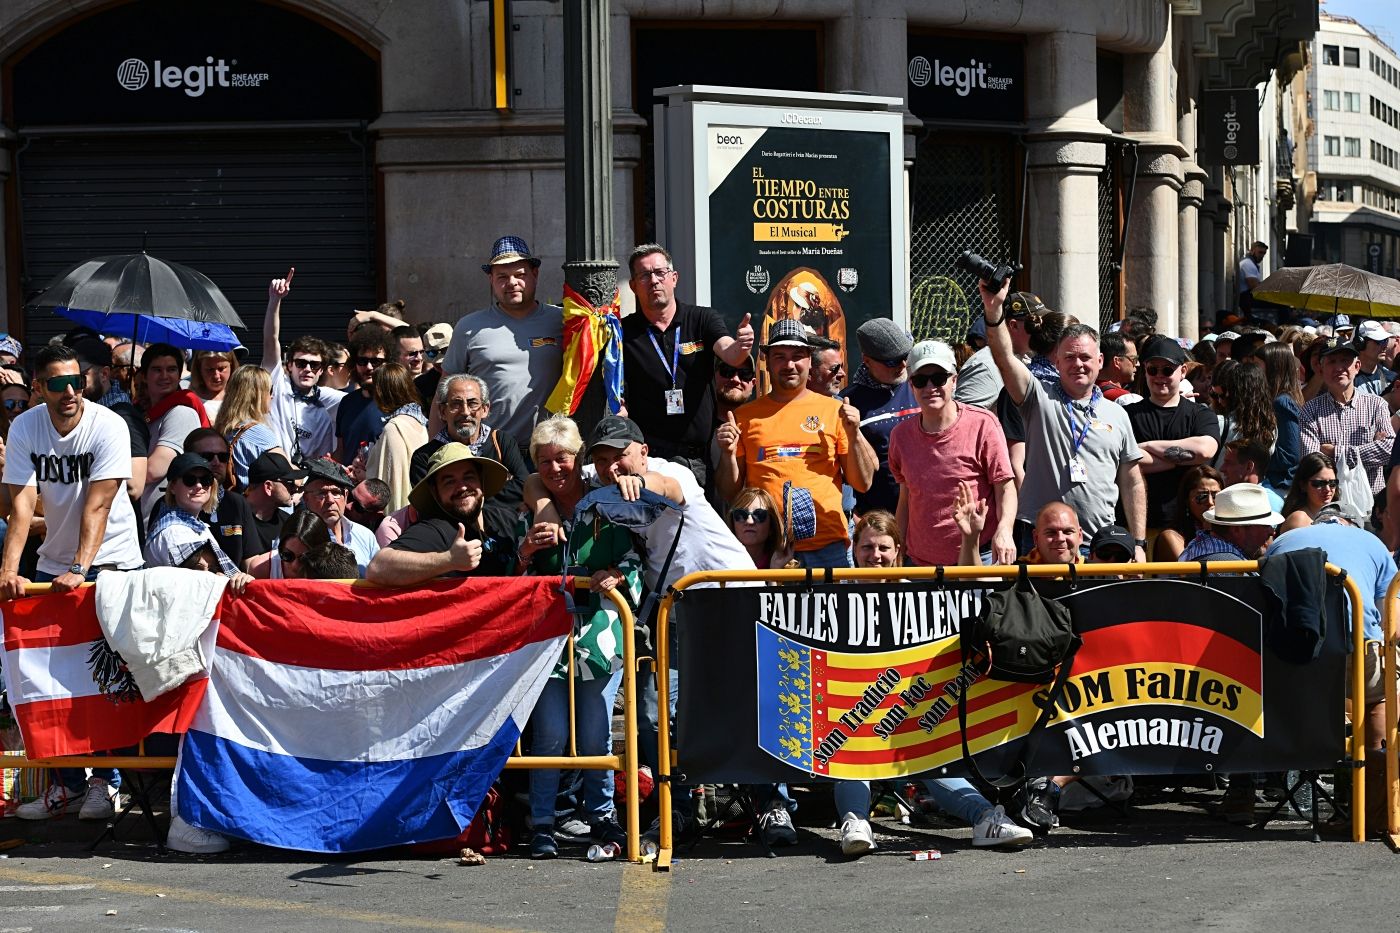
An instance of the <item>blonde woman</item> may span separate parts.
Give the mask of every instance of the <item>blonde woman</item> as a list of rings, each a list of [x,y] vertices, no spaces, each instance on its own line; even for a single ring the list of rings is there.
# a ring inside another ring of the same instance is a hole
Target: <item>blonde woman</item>
[[[413,486],[409,474],[413,453],[428,442],[427,420],[419,404],[419,397],[408,369],[399,363],[387,363],[376,372],[373,387],[373,399],[385,420],[381,434],[364,456],[364,478],[383,480],[390,488],[390,497],[385,506],[386,512],[396,511],[408,504],[408,498]]]
[[[276,434],[268,425],[272,380],[267,371],[254,365],[237,369],[231,377],[214,427],[228,441],[233,457],[234,476],[239,489],[247,488],[250,465],[262,454],[271,451],[286,455]]]
[[[212,420],[216,419],[224,398],[230,377],[240,366],[236,353],[231,352],[199,351],[194,353],[190,378],[190,387],[202,401],[208,417]]]

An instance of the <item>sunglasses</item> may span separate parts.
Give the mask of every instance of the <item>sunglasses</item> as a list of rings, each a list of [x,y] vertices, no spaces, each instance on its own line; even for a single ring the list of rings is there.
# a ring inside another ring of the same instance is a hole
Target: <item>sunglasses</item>
[[[302,484],[301,484],[294,480],[286,479],[277,480],[286,487],[291,494],[296,494],[302,491]]]
[[[3,404],[6,411],[25,411],[29,406],[29,399],[6,399]]]
[[[70,388],[80,394],[83,386],[83,378],[79,375],[51,376],[45,380],[45,385],[48,391],[59,394]]]
[[[180,477],[180,481],[185,487],[190,488],[200,487],[211,488],[214,482],[214,478],[212,474],[207,472],[201,473],[190,473]]]
[[[312,360],[301,358],[294,358],[291,362],[295,368],[309,370],[313,372],[319,372],[323,367],[323,363],[319,360]]]
[[[910,381],[915,388],[921,389],[931,385],[935,387],[941,387],[945,385],[951,376],[951,374],[940,370],[934,373],[916,373],[910,377]]]
[[[281,561],[288,564],[296,563],[301,559],[302,555],[294,553],[286,549],[279,549],[278,553]]]
[[[769,519],[770,514],[769,510],[762,508],[747,509],[745,508],[733,508],[730,513],[730,518],[732,523],[748,522],[751,518],[754,523],[761,523]]]
[[[733,378],[737,375],[741,380],[750,381],[754,379],[756,374],[755,369],[751,367],[734,367],[724,363],[717,364],[717,370],[722,377],[726,379]]]
[[[478,411],[484,407],[484,403],[482,399],[478,398],[469,398],[467,399],[453,399],[446,402],[444,407],[449,412],[454,412],[469,411],[474,412]]]
[[[1197,504],[1206,504],[1214,501],[1218,492],[1210,491],[1202,491],[1194,494],[1193,501]]]
[[[332,368],[337,369],[349,367],[349,359],[343,360],[332,361],[327,365],[327,369]]]
[[[1325,480],[1321,479],[1312,479],[1308,481],[1311,487],[1318,490],[1327,489],[1337,489],[1339,485],[1338,479]]]
[[[385,364],[388,361],[382,357],[378,357],[358,356],[354,361],[357,366],[374,368]]]
[[[1153,377],[1162,378],[1171,376],[1176,370],[1177,366],[1165,367],[1155,367],[1149,366],[1145,368],[1148,376]]]
[[[208,452],[194,451],[207,460],[223,463],[228,463],[231,459],[231,453],[227,451],[215,452]]]
[[[424,356],[425,351],[420,349],[421,350],[404,351],[403,355],[408,358],[415,358]]]
[[[902,368],[906,363],[906,358],[902,357],[884,360],[876,360],[883,366],[892,369]]]

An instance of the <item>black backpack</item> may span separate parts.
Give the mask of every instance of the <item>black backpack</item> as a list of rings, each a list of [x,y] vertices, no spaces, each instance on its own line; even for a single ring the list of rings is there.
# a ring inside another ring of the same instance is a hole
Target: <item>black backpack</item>
[[[1032,684],[1052,684],[1040,715],[1027,734],[1015,771],[994,780],[981,773],[967,743],[967,694],[970,682],[958,693],[958,711],[964,759],[970,770],[981,780],[996,787],[1009,787],[1025,779],[1024,765],[1048,721],[1082,640],[1074,631],[1069,609],[1057,600],[1043,597],[1031,585],[1026,564],[1020,563],[1020,576],[1013,587],[984,596],[978,615],[964,623],[960,638],[964,668],[975,653],[986,660],[986,678]],[[1072,586],[1076,571],[1071,564],[1068,570]]]

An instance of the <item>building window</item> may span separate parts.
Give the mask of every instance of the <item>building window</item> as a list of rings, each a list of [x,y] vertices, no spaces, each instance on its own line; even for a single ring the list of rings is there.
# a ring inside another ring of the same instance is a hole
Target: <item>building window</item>
[[[1324,136],[1324,155],[1331,156],[1339,156],[1341,153],[1341,142],[1340,137],[1332,136]]]
[[[1354,47],[1343,47],[1343,64],[1347,67],[1352,67],[1359,68],[1360,63],[1359,56],[1359,49]]]
[[[1361,94],[1358,92],[1346,92],[1344,95],[1345,111],[1350,112],[1359,113],[1361,110]]]
[[[1324,65],[1340,65],[1339,54],[1339,47],[1335,45],[1322,45],[1323,52],[1322,59]]]
[[[1361,142],[1359,138],[1345,137],[1344,156],[1358,158],[1361,156]]]
[[[1335,111],[1340,110],[1340,92],[1333,90],[1324,90],[1323,95],[1323,109],[1329,111]]]

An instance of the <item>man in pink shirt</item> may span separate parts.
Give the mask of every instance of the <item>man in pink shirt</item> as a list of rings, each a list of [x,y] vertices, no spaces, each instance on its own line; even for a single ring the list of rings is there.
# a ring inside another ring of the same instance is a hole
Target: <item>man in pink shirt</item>
[[[978,499],[992,503],[981,545],[986,559],[995,564],[1011,564],[1016,558],[1013,536],[1017,496],[1004,435],[995,415],[980,407],[956,403],[953,397],[956,384],[956,360],[951,348],[940,341],[922,341],[911,349],[908,365],[913,392],[920,407],[920,416],[897,424],[890,437],[889,462],[893,476],[900,486],[897,517],[913,565],[957,565],[961,535],[952,515],[959,482],[971,482]]]

